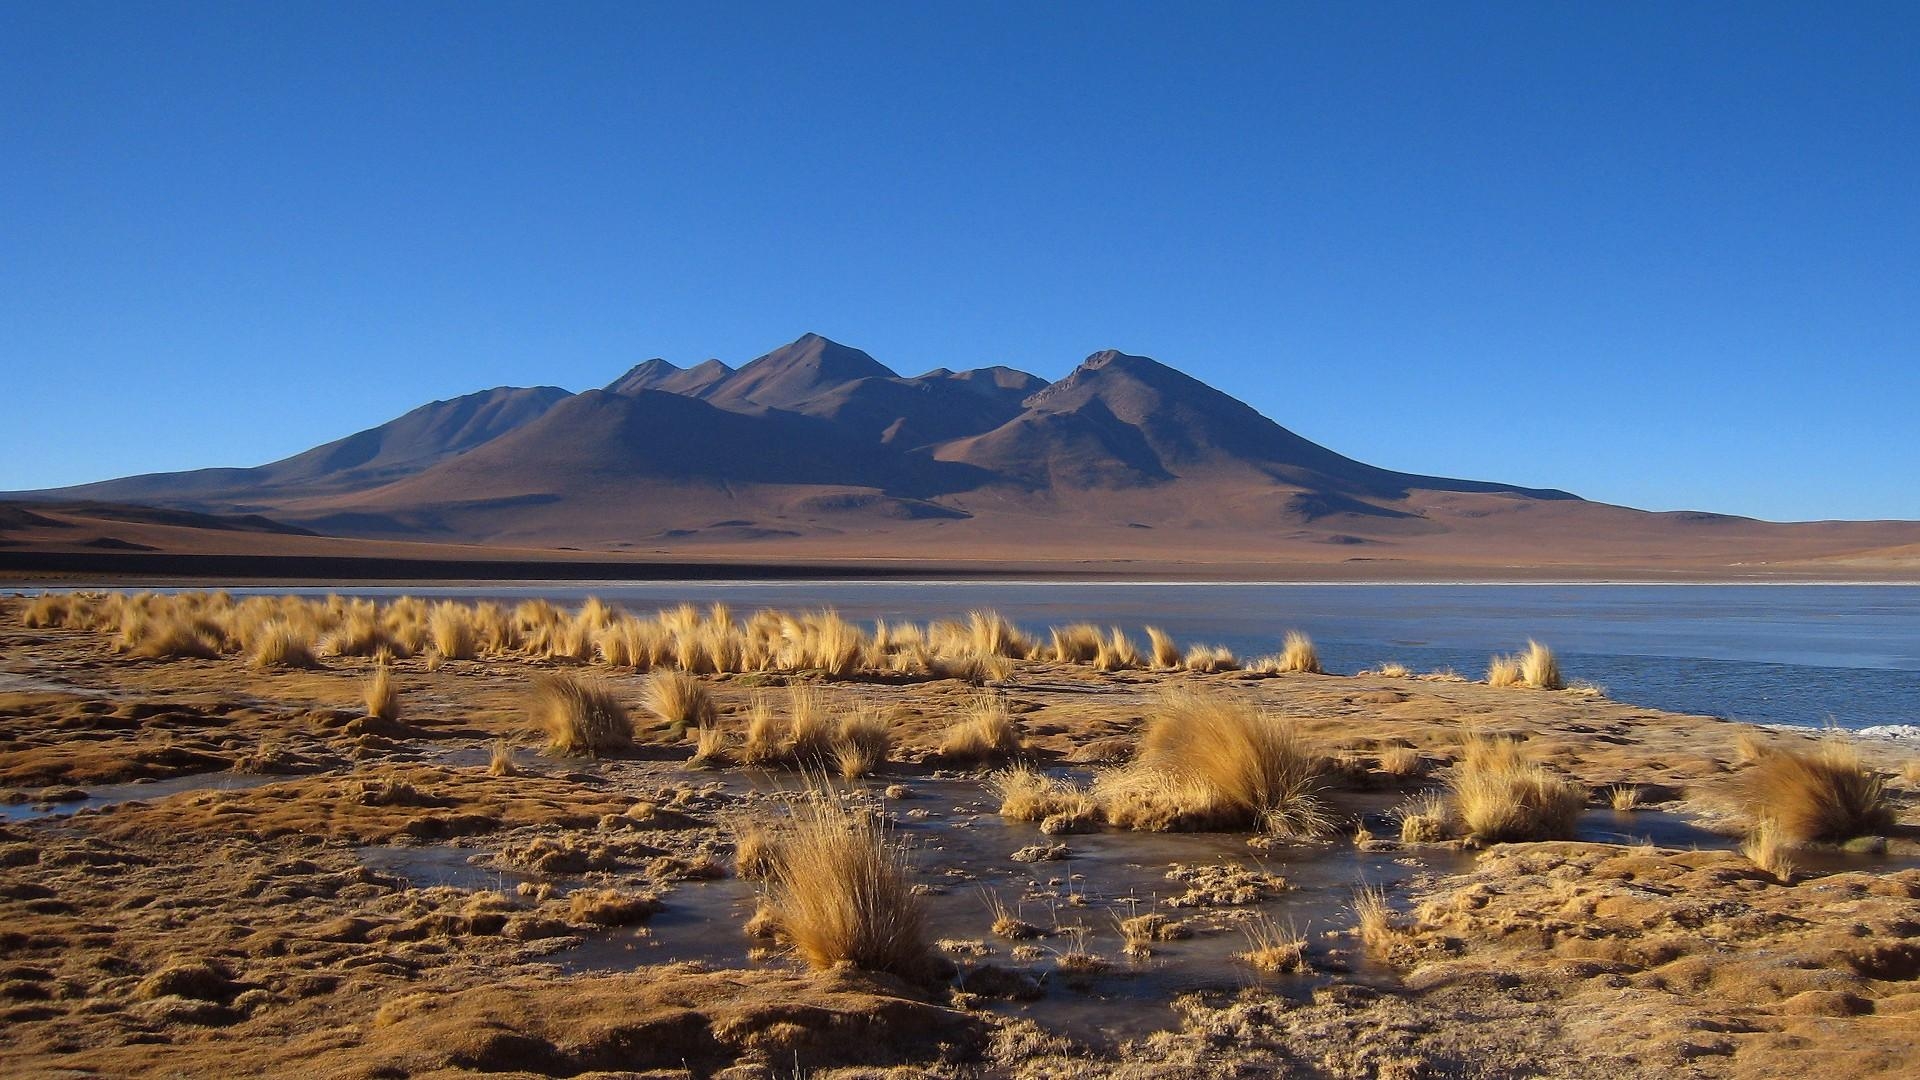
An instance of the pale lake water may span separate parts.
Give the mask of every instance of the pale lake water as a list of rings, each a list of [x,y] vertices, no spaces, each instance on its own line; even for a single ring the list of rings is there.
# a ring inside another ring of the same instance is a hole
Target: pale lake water
[[[821,581],[476,585],[455,588],[235,589],[248,592],[483,598],[512,602],[536,596],[574,603],[592,595],[641,613],[680,603],[725,601],[741,613],[765,606],[792,610],[832,607],[848,618],[927,621],[992,607],[1038,635],[1049,625],[1086,621],[1123,626],[1144,644],[1141,626],[1158,625],[1184,643],[1224,644],[1243,656],[1273,652],[1290,628],[1311,634],[1329,671],[1350,673],[1393,659],[1421,671],[1448,668],[1473,678],[1483,677],[1490,653],[1520,649],[1531,636],[1554,647],[1568,677],[1602,684],[1616,701],[1755,722],[1855,728],[1887,724],[1920,724],[1920,586],[1660,585],[1428,585]]]

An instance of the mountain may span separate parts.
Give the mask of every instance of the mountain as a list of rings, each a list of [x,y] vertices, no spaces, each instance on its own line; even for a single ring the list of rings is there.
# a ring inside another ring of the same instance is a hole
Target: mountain
[[[539,417],[572,394],[555,386],[525,388],[501,387],[423,405],[391,421],[279,461],[252,468],[212,468],[186,472],[146,474],[71,487],[43,494],[58,498],[146,504],[194,509],[230,509],[286,497],[367,490],[414,473],[487,443]]]
[[[901,376],[865,352],[811,333],[736,368],[713,359],[686,370],[658,358],[637,365],[602,389],[575,394],[553,387],[499,388],[424,406],[390,422],[267,466],[137,476],[15,498],[132,503],[202,514],[258,514],[286,527],[363,540],[683,555],[1034,562],[1082,567],[1173,564],[1318,565],[1361,574],[1437,565],[1549,576],[1555,567],[1635,566],[1640,573],[1768,575],[1783,565],[1852,568],[1901,564],[1920,543],[1920,526],[1904,522],[1779,525],[1707,514],[1657,514],[1585,501],[1561,490],[1397,472],[1357,461],[1299,436],[1230,395],[1152,359],[1112,350],[1094,353],[1057,383],[999,365]],[[221,535],[264,535],[203,528],[199,545],[218,547]]]

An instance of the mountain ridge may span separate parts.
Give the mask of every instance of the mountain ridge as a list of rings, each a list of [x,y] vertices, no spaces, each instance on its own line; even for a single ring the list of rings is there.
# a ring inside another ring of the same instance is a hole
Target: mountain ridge
[[[1785,538],[1836,559],[1856,550],[1900,551],[1920,538],[1907,524],[1787,526],[1719,516],[1659,515],[1587,501],[1561,490],[1380,469],[1309,441],[1223,391],[1153,359],[1112,349],[1095,352],[1055,383],[1002,365],[903,376],[865,352],[810,333],[735,368],[715,359],[685,369],[657,357],[635,365],[601,389],[496,388],[424,405],[377,426],[261,467],[150,474],[5,497],[34,501],[85,500],[142,504],[200,514],[263,514],[278,522],[348,538],[613,551],[861,552],[875,558],[928,551],[1025,553],[1046,542],[1085,557],[1227,559],[1338,556],[1344,561],[1490,557],[1510,549],[1536,565],[1675,545],[1719,559],[1757,561]]]

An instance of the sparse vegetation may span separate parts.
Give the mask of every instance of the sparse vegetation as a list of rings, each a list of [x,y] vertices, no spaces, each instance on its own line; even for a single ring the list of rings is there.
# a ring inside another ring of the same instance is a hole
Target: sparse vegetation
[[[608,685],[603,680],[564,673],[556,673],[536,678],[533,699],[533,711],[537,727],[547,735],[547,752],[560,756],[596,756],[631,748],[634,729],[629,716]]]
[[[1161,628],[1150,626],[1144,628],[1150,642],[1153,667],[1157,670],[1177,670],[1182,666],[1183,660],[1182,653],[1174,639]]]
[[[1794,866],[1788,853],[1792,845],[1777,821],[1771,818],[1761,818],[1749,832],[1740,849],[1742,855],[1759,868],[1783,883],[1789,882],[1794,874]]]
[[[1296,673],[1323,674],[1323,668],[1312,640],[1306,634],[1291,630],[1285,637],[1277,668],[1281,673]]]

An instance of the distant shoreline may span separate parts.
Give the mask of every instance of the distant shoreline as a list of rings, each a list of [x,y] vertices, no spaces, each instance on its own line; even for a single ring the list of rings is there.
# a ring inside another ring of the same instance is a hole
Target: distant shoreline
[[[991,582],[1003,584],[1210,585],[1576,586],[1720,585],[1920,586],[1914,577],[1817,576],[1789,573],[1736,577],[1708,572],[1636,573],[1630,569],[1545,567],[1499,574],[1482,567],[1402,566],[1398,575],[1377,564],[1367,574],[1334,571],[1324,563],[1270,566],[1183,564],[1094,568],[1049,564],[1004,564],[838,559],[807,561],[421,558],[341,555],[0,551],[0,588],[108,588],[147,584],[179,587],[234,585],[287,587],[425,585],[451,588],[467,584],[567,585],[687,582],[708,585],[824,582],[929,585]]]

